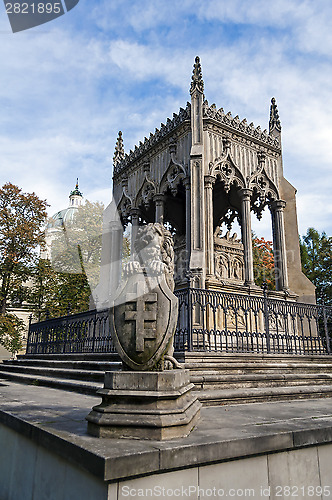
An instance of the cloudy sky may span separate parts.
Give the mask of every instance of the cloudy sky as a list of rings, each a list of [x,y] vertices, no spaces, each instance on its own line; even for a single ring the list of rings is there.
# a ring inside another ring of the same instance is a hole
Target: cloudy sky
[[[206,98],[212,103],[264,128],[268,127],[270,98],[276,96],[282,125],[285,176],[298,190],[298,215],[301,235],[310,225],[332,236],[332,123],[331,119],[332,103],[332,3],[328,0],[303,1],[299,0],[250,0],[181,0],[80,0],[79,4],[67,14],[42,26],[15,34],[11,32],[4,6],[0,4],[0,152],[0,184],[10,181],[48,201],[50,215],[67,206],[69,192],[79,176],[81,189],[88,200],[108,202],[111,196],[112,158],[118,129],[122,129],[127,151],[188,102],[193,61],[196,55],[201,56]],[[267,236],[265,220],[258,232]]]

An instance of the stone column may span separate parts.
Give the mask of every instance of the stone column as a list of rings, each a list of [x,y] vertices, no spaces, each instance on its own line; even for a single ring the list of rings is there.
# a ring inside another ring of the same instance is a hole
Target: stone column
[[[158,194],[154,196],[155,206],[155,222],[162,224],[163,224],[164,220],[164,195],[160,194]]]
[[[251,216],[251,197],[252,191],[249,189],[242,189],[240,192],[242,207],[242,218],[241,225],[242,237],[242,241],[244,248],[245,274],[245,285],[254,285],[253,255],[252,246]]]
[[[276,270],[276,286],[277,290],[283,290],[287,291],[289,289],[288,280],[285,237],[284,222],[284,209],[286,205],[286,202],[282,200],[278,200],[271,203],[271,212],[273,236],[274,256],[274,262]]]
[[[132,227],[131,238],[131,251],[133,254],[134,250],[134,244],[136,239],[139,222],[139,216],[140,212],[139,209],[135,208],[132,208],[130,212],[131,218]]]
[[[121,222],[117,221],[110,222],[110,248],[111,252],[110,263],[110,270],[109,295],[112,296],[114,292],[117,288],[120,282],[121,268],[122,241],[123,239],[123,228]]]
[[[189,270],[190,259],[191,245],[191,186],[190,179],[188,176],[184,181],[185,188],[186,192],[186,198],[185,196],[186,204],[186,266],[188,272]]]
[[[204,178],[205,200],[206,217],[205,222],[206,220],[206,269],[207,275],[212,276],[214,275],[214,247],[213,224],[213,183],[215,182],[215,178],[207,174]]]

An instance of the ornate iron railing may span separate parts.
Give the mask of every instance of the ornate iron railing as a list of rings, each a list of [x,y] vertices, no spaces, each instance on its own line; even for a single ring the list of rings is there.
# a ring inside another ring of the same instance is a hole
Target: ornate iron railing
[[[99,311],[93,310],[88,312],[43,321],[38,323],[30,323],[29,330],[26,354],[55,354],[78,353],[100,353],[115,352],[112,340],[110,334],[108,310]]]
[[[179,303],[179,315],[177,331],[175,338],[175,351],[245,352],[280,354],[331,354],[332,320],[332,307],[301,303],[273,298],[268,298],[266,291],[260,296],[246,295],[199,289],[187,289],[177,292]]]
[[[331,354],[332,320],[332,307],[301,303],[267,297],[266,291],[261,296],[234,294],[204,289],[183,289],[175,292],[179,300],[179,310],[178,323],[174,343],[175,351],[243,352],[281,354]],[[110,332],[108,310],[87,312],[30,324],[26,354],[101,353],[111,353],[115,351]]]

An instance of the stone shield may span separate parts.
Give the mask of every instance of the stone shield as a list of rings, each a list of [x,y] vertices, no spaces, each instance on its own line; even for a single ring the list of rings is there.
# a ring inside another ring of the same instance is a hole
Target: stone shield
[[[110,310],[110,326],[112,338],[116,349],[122,360],[128,367],[134,370],[147,371],[153,369],[168,349],[173,341],[178,315],[178,300],[168,287],[164,278],[160,280],[148,278],[139,273],[131,276],[118,290]]]

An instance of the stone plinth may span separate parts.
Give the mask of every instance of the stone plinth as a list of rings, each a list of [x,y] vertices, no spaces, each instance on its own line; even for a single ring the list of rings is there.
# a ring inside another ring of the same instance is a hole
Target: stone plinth
[[[194,386],[190,383],[188,370],[179,369],[159,372],[133,372],[129,371],[117,372],[106,372],[104,388],[97,392],[102,398],[102,403],[94,408],[87,417],[88,423],[88,433],[97,437],[116,438],[133,438],[157,440],[165,440],[187,436],[199,419],[201,404],[191,390]]]

